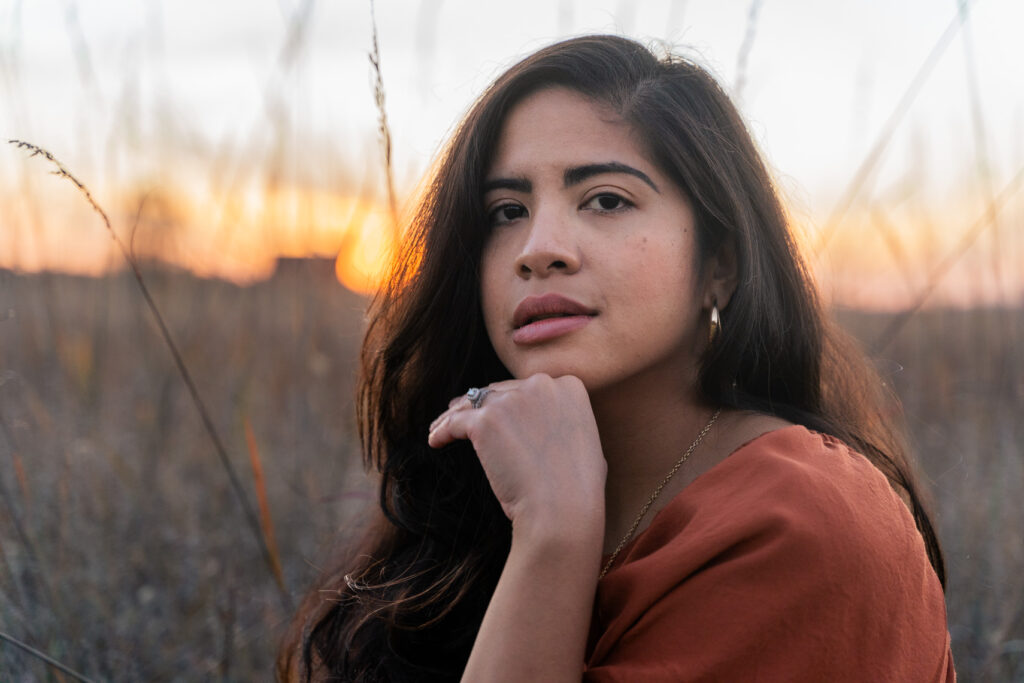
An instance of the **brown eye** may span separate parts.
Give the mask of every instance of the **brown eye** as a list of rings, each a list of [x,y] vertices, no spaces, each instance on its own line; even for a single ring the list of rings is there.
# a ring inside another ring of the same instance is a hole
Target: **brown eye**
[[[591,198],[584,206],[599,212],[616,212],[632,207],[633,204],[619,195],[611,193],[601,193]]]
[[[488,215],[488,219],[489,223],[492,227],[509,223],[526,215],[526,208],[518,204],[507,203],[498,206],[491,210]]]

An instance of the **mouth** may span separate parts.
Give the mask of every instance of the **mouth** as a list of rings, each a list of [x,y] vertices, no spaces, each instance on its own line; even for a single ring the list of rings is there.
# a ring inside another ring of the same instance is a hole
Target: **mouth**
[[[541,296],[525,298],[517,307],[513,315],[513,342],[523,345],[536,344],[557,338],[586,326],[599,312],[580,303],[554,293]]]
[[[580,303],[566,297],[554,293],[541,296],[526,297],[516,308],[513,315],[513,329],[517,330],[534,323],[557,318],[569,318],[581,316],[592,317],[597,316],[597,311],[589,308]]]

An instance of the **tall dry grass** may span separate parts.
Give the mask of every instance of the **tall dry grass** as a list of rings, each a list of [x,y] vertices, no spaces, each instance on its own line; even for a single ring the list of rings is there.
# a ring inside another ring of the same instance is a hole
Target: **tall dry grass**
[[[277,638],[289,616],[277,596],[275,577],[267,571],[189,397],[169,361],[128,274],[101,279],[4,273],[0,274],[0,310],[15,311],[0,327],[0,621],[7,631],[85,674],[104,680],[191,680],[222,675],[229,681],[266,678]],[[164,310],[240,472],[249,471],[246,421],[258,440],[267,509],[273,516],[284,584],[297,597],[335,544],[358,527],[358,516],[372,496],[362,474],[352,424],[352,386],[364,301],[339,287],[327,263],[298,264],[267,282],[247,287],[144,267],[155,299]],[[1024,497],[1019,495],[1024,477],[1024,378],[1019,347],[1001,333],[1008,321],[1018,340],[1024,332],[1024,311],[980,310],[919,312],[877,362],[903,399],[905,415],[934,495],[949,565],[949,622],[961,680],[1012,681],[1024,678]],[[0,646],[0,680],[44,677],[45,665],[12,648]],[[867,344],[889,324],[892,316],[839,311],[842,323]],[[55,295],[51,311],[36,305],[48,290]],[[256,492],[256,482],[247,476],[246,490]]]
[[[337,285],[329,262],[294,260],[268,281],[244,287],[142,262],[136,266],[166,327],[162,333],[130,272],[98,278],[0,272],[0,628],[79,672],[99,680],[261,680],[267,678],[277,639],[291,615],[279,592],[297,597],[317,573],[316,563],[358,529],[360,516],[373,497],[360,469],[353,424],[352,385],[365,301]],[[925,298],[904,316],[838,311],[840,321],[875,353],[879,366],[898,391],[926,479],[931,480],[949,566],[948,619],[961,681],[1024,681],[1024,433],[1019,416],[1024,414],[1023,312],[1018,308],[922,310],[929,291],[921,290]],[[909,87],[824,228],[818,248],[823,250],[850,208],[856,204],[914,97],[959,27],[951,23]],[[217,168],[224,210],[215,230],[233,231],[229,195],[243,180],[242,168],[263,153],[256,142],[252,148],[213,150],[209,163]],[[0,643],[0,680],[35,680],[60,675],[34,655]],[[381,61],[375,35],[371,58],[392,213],[395,205]],[[297,4],[281,59],[282,81],[302,49],[312,4]],[[266,102],[270,138],[283,142],[292,132],[269,83]],[[269,189],[291,151],[282,143],[267,154]],[[761,2],[753,0],[740,64],[750,58]],[[171,335],[195,385],[192,392],[163,344]],[[257,504],[258,523],[237,504],[239,488]],[[994,222],[981,220],[964,237],[990,229]],[[195,410],[194,392],[203,396],[207,417]],[[889,230],[890,247],[899,253],[898,235]],[[210,442],[211,427],[224,443],[219,449]],[[952,259],[973,245],[961,242]],[[932,270],[928,284],[944,275]]]
[[[0,309],[15,312],[0,328],[0,485],[0,623],[6,631],[77,670],[101,680],[197,680],[226,669],[229,680],[258,680],[267,676],[278,636],[291,613],[280,601],[274,575],[266,567],[200,419],[128,274],[99,279],[54,275],[22,276],[1,272]],[[329,263],[315,272],[301,269],[249,288],[143,268],[155,299],[181,341],[180,347],[239,472],[250,471],[246,423],[258,438],[263,477],[246,477],[246,491],[261,494],[261,506],[273,520],[283,583],[297,596],[315,575],[315,565],[368,498],[352,431],[352,382],[364,301],[337,286]],[[44,676],[45,666],[23,653],[0,644],[0,681]],[[37,306],[46,289],[55,294],[52,308]]]

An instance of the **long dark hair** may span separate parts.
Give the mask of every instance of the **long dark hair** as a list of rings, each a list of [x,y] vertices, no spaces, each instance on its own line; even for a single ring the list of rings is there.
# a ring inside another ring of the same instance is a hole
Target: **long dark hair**
[[[427,425],[464,389],[510,377],[491,348],[481,316],[478,269],[487,234],[481,187],[506,115],[525,96],[545,87],[565,86],[616,110],[642,138],[653,161],[689,196],[694,212],[702,257],[729,243],[736,251],[740,275],[737,289],[722,314],[723,332],[703,357],[699,386],[709,403],[773,414],[846,441],[873,462],[910,506],[938,577],[945,582],[941,551],[892,413],[895,403],[862,354],[825,318],[765,165],[733,104],[711,76],[693,63],[675,57],[657,58],[641,44],[621,37],[595,36],[572,39],[547,47],[513,66],[484,93],[461,124],[435,169],[390,282],[375,299],[363,348],[357,411],[366,464],[380,473],[379,512],[360,546],[323,578],[299,611],[278,662],[279,678],[406,681],[455,680],[461,673],[510,548],[511,530],[468,443],[455,443],[440,453],[428,449]]]

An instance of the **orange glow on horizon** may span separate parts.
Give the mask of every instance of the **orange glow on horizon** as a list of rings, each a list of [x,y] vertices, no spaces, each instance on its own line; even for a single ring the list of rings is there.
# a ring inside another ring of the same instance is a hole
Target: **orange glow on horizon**
[[[351,291],[370,295],[384,284],[399,244],[386,201],[330,189],[331,182],[316,187],[282,184],[269,187],[246,181],[231,189],[213,192],[168,178],[154,187],[101,188],[94,194],[109,212],[114,229],[140,260],[156,261],[183,268],[199,276],[221,278],[244,284],[272,277],[278,257],[333,259],[336,280]],[[1019,223],[1022,207],[1019,201],[1009,202],[1000,213],[1001,230],[984,229],[966,249],[959,244],[984,209],[975,198],[850,209],[823,252],[815,253],[822,233],[822,218],[802,207],[788,207],[795,237],[819,283],[825,301],[838,306],[876,310],[903,310],[924,292],[929,292],[925,306],[1021,305],[1024,300],[1024,273],[1019,266],[1024,241],[1013,227]],[[101,277],[126,265],[97,216],[67,182],[39,181],[27,194],[0,190],[3,230],[0,236],[0,267],[27,272],[51,270]],[[950,255],[957,256],[948,268],[942,266]],[[137,233],[132,241],[132,227],[137,221]]]
[[[365,203],[357,208],[343,238],[335,263],[335,272],[339,282],[350,290],[365,294],[373,293],[383,284],[388,274],[393,256],[397,247],[396,233],[390,213],[385,207]]]

